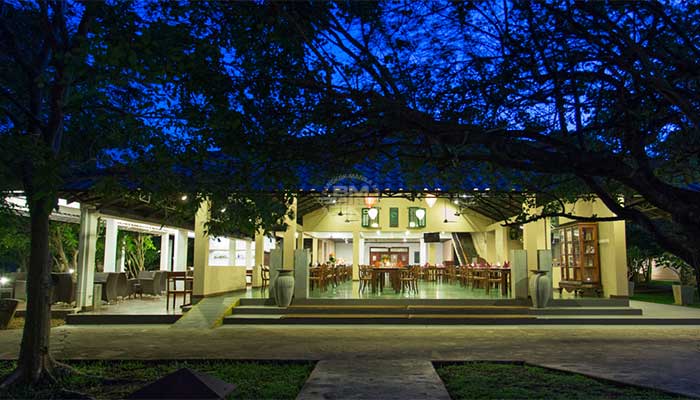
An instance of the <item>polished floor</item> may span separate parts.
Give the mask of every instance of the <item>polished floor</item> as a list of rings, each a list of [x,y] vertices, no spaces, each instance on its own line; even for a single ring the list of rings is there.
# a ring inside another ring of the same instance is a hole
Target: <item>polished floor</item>
[[[360,291],[360,283],[356,281],[347,281],[335,286],[330,285],[323,291],[315,289],[310,292],[309,297],[314,298],[353,299],[501,299],[510,297],[502,295],[500,289],[491,288],[487,294],[485,289],[478,288],[462,287],[459,283],[453,284],[445,282],[433,282],[419,281],[417,291],[410,291],[406,290],[397,292],[387,283],[384,287],[384,291],[373,293],[369,286]]]

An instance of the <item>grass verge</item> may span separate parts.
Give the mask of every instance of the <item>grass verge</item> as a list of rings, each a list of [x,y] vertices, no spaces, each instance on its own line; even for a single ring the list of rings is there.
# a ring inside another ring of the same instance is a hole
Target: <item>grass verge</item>
[[[664,392],[600,380],[578,374],[552,370],[520,363],[472,362],[458,363],[435,363],[436,371],[443,381],[452,399],[559,399],[563,400],[580,399],[679,399],[684,397],[671,395]]]
[[[154,361],[71,361],[66,363],[86,375],[72,374],[61,379],[58,385],[49,385],[38,387],[15,387],[8,393],[3,393],[0,397],[12,399],[33,399],[62,398],[60,389],[81,393],[97,399],[120,399],[151,382],[178,369],[187,367],[216,377],[237,386],[229,399],[291,399],[295,398],[314,367],[315,362],[284,362],[220,360]],[[15,367],[15,361],[0,361],[0,376],[7,376]],[[110,383],[99,377],[109,378]]]

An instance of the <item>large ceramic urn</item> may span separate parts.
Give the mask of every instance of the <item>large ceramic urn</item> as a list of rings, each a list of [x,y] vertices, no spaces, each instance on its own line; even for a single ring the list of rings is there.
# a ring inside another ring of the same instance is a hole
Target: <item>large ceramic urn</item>
[[[279,270],[277,278],[271,288],[276,305],[280,307],[288,307],[291,303],[294,292],[294,287],[295,283],[294,276],[294,270],[290,270],[282,269],[284,270]]]
[[[542,270],[530,270],[534,274],[530,277],[529,286],[529,291],[532,302],[534,308],[542,308],[546,307],[552,295],[552,287],[551,280],[547,274],[550,271]]]

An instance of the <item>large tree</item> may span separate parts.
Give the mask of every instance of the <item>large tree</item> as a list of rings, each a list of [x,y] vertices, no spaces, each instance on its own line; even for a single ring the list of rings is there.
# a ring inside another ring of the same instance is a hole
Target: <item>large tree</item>
[[[221,50],[220,43],[210,39],[216,34],[190,18],[187,8],[165,7],[158,3],[41,1],[37,2],[0,2],[0,168],[0,188],[5,194],[20,190],[27,200],[30,223],[30,250],[27,283],[27,312],[17,369],[3,384],[52,380],[58,370],[50,352],[50,325],[51,261],[49,255],[49,217],[62,191],[89,190],[92,197],[103,195],[104,199],[149,197],[153,206],[166,211],[167,219],[190,218],[202,200],[211,200],[220,210],[211,226],[213,232],[230,232],[232,225],[243,226],[247,232],[276,224],[286,214],[288,197],[283,192],[277,196],[246,192],[253,182],[245,172],[253,169],[249,162],[259,160],[260,154],[246,152],[244,146],[253,137],[235,139],[241,132],[241,111],[229,110],[228,99],[217,93],[210,80],[224,76],[227,57]],[[230,140],[226,155],[209,158],[216,149],[217,129],[226,124]],[[257,172],[268,181],[274,181],[272,170]],[[210,112],[209,100],[217,102],[216,111]],[[237,196],[229,195],[234,187],[243,193]],[[187,192],[189,201],[178,201]]]
[[[536,193],[536,204],[545,206],[538,215],[522,215],[512,223],[554,215],[591,219],[573,214],[564,205],[578,198],[596,196],[616,215],[598,220],[624,219],[633,221],[652,234],[661,245],[693,265],[700,281],[700,113],[700,6],[694,1],[664,2],[594,2],[541,0],[532,2],[508,1],[341,3],[309,15],[302,7],[271,5],[268,10],[278,18],[300,21],[312,18],[312,28],[297,27],[296,39],[304,43],[311,70],[303,79],[289,78],[316,96],[315,120],[307,126],[318,148],[340,147],[353,150],[356,143],[366,143],[366,151],[403,162],[405,173],[430,170],[460,179],[469,175],[508,182],[516,189]]]

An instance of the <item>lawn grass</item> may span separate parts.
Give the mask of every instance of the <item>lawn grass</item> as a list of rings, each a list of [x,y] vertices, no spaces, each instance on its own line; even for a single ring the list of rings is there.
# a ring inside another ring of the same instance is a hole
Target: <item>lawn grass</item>
[[[646,292],[636,292],[632,297],[631,295],[630,300],[634,300],[662,304],[674,304],[674,296],[671,287],[673,284],[677,284],[677,282],[667,281],[652,281],[644,284],[645,286],[651,288],[667,288],[667,291],[659,291],[644,293]],[[700,308],[700,301],[698,301],[697,292],[696,295],[695,304],[686,305],[687,307]]]
[[[518,363],[472,362],[462,363],[435,363],[436,370],[443,381],[452,399],[559,399],[563,400],[580,399],[677,399],[682,397],[670,395],[663,392],[599,380],[578,374],[564,372]]]
[[[314,367],[315,362],[282,362],[215,360],[168,361],[71,361],[66,364],[87,375],[72,374],[61,379],[60,385],[69,391],[82,393],[98,399],[120,399],[151,382],[169,373],[185,367],[209,374],[237,386],[230,399],[291,399],[295,398]],[[0,398],[21,399],[34,399],[61,398],[58,386],[45,386],[43,387],[16,387],[9,393],[0,394]],[[15,361],[0,361],[0,377],[10,373],[15,365]],[[99,377],[106,377],[120,382],[106,382]]]

